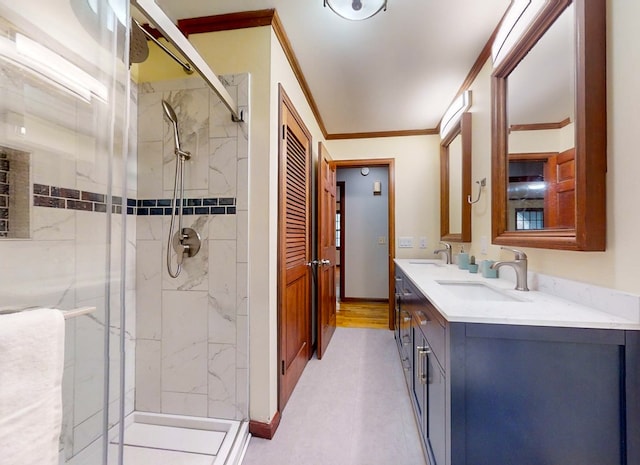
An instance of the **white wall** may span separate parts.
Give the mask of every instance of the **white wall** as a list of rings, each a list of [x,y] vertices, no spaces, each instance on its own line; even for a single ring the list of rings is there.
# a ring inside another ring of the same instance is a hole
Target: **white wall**
[[[363,298],[384,299],[388,297],[388,167],[371,167],[368,176],[362,176],[360,168],[337,168],[337,181],[345,181],[343,204],[344,214],[341,220],[344,226],[345,238],[344,252],[345,256],[341,271],[345,277],[344,298]],[[381,181],[381,195],[373,195],[373,181]]]

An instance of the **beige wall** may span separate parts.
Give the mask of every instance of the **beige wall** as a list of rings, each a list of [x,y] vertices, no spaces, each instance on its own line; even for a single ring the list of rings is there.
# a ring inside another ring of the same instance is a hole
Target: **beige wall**
[[[431,258],[440,236],[440,211],[439,148],[440,140],[438,135],[425,136],[397,137],[371,139],[331,140],[327,143],[328,149],[334,159],[340,159],[395,158],[395,227],[396,241],[401,236],[410,236],[414,238],[413,248],[396,248],[396,258]],[[419,249],[419,239],[422,235],[427,237],[427,249]]]
[[[640,5],[636,2],[622,2],[609,0],[608,5],[608,24],[607,43],[608,65],[608,128],[607,223],[607,250],[603,252],[579,252],[546,250],[529,248],[525,249],[530,261],[530,270],[634,293],[640,293],[640,254],[637,247],[637,237],[640,226],[640,217],[634,204],[640,197],[640,158],[637,154],[636,132],[640,125],[640,95],[634,78],[640,70],[640,54],[634,52],[636,44],[640,44],[640,31],[634,21],[640,14]],[[491,187],[490,92],[491,66],[488,62],[472,86],[473,98],[473,181],[486,176],[488,183],[481,201],[473,206],[472,215],[473,242],[471,246],[472,253],[479,255],[481,237],[486,236],[490,240],[491,228],[490,191]],[[488,255],[479,258],[509,258],[509,253],[502,253],[497,246],[489,246]]]
[[[518,131],[512,131],[509,135],[508,144],[510,153],[556,152],[562,152],[575,146],[575,125],[571,123],[559,129]]]

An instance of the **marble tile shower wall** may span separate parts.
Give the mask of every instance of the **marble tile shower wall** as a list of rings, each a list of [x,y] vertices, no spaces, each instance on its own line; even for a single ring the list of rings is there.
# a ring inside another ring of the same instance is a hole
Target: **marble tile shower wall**
[[[199,77],[180,80],[140,84],[138,130],[138,199],[164,199],[172,197],[175,162],[173,139],[169,124],[163,118],[161,99],[167,100],[176,111],[183,145],[192,155],[185,170],[185,197],[235,199],[236,208],[223,214],[208,214],[185,216],[185,226],[194,228],[201,236],[202,246],[198,255],[184,261],[182,274],[176,279],[169,278],[166,268],[166,249],[170,218],[166,216],[137,216],[137,259],[136,410],[142,411],[232,419],[248,418],[248,378],[247,365],[248,343],[247,291],[248,167],[248,127],[246,123],[233,123],[227,109]],[[249,75],[223,76],[222,82],[246,114],[248,102]]]
[[[62,463],[77,464],[98,463],[82,458],[100,451],[104,414],[104,333],[106,304],[110,302],[111,314],[110,333],[117,340],[120,329],[119,313],[122,247],[127,247],[126,298],[131,311],[127,323],[131,335],[135,330],[134,294],[135,288],[135,225],[128,224],[126,240],[122,240],[123,225],[121,216],[70,209],[47,208],[31,203],[29,238],[0,240],[0,305],[21,306],[41,306],[68,309],[85,306],[97,307],[93,314],[67,320],[65,338],[65,361],[63,379],[63,426],[60,445]],[[86,105],[46,87],[25,83],[24,75],[0,67],[0,145],[29,154],[31,189],[27,190],[26,199],[34,184],[59,186],[106,194],[110,184],[113,192],[122,192],[124,161],[120,155],[110,158],[108,150],[109,107],[102,104]],[[118,387],[119,374],[117,345],[112,345],[109,417],[112,423],[117,419]],[[126,362],[131,369],[126,388],[126,410],[133,410],[133,370],[134,364],[133,337],[127,337],[127,345],[131,359]],[[120,104],[126,99],[122,93],[114,97]],[[105,284],[111,277],[112,283],[109,296]],[[114,139],[121,140],[121,127]],[[108,177],[110,163],[114,178]],[[135,189],[126,194],[136,198]],[[117,146],[114,153],[122,153]],[[23,130],[15,127],[17,121]]]

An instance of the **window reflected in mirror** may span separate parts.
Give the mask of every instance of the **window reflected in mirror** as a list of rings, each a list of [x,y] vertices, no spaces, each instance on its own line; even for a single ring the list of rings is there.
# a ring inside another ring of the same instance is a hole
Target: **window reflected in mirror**
[[[507,229],[513,231],[522,230],[565,229],[575,228],[575,150],[570,149],[560,153],[554,152],[542,153],[510,154],[508,166],[507,203]]]

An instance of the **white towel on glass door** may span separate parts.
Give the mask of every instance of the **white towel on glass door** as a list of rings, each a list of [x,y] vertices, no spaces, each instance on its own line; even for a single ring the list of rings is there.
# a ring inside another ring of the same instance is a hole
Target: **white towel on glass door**
[[[63,314],[58,310],[38,309],[0,316],[0,462],[4,465],[57,465],[59,442],[62,418],[62,377],[64,362],[64,334],[65,326]]]

